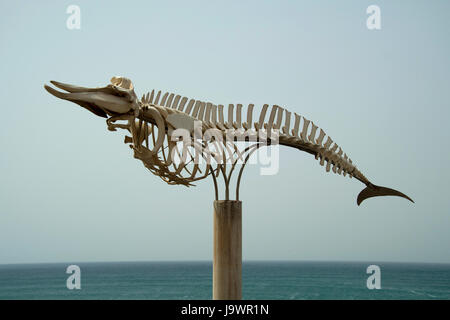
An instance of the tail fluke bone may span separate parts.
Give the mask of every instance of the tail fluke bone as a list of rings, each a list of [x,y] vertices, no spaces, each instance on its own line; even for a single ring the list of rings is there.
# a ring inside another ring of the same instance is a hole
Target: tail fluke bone
[[[360,192],[357,198],[357,202],[358,206],[366,199],[373,197],[382,196],[397,196],[405,198],[414,203],[414,201],[406,195],[396,190],[380,186],[372,185],[374,184],[369,184],[367,187]]]

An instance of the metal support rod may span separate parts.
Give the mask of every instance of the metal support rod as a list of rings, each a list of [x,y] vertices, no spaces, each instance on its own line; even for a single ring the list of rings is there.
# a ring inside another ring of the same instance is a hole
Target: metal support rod
[[[214,240],[213,247],[213,300],[240,300],[242,297],[242,202],[233,200],[219,200],[214,202],[213,235]]]

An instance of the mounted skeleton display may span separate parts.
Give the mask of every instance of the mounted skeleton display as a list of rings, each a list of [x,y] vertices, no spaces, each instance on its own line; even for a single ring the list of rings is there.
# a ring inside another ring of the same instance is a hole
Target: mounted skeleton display
[[[146,94],[139,100],[136,95],[131,81],[123,77],[113,77],[109,85],[98,88],[85,88],[51,81],[52,84],[67,92],[60,92],[45,84],[45,89],[54,96],[76,103],[101,117],[105,117],[109,131],[114,131],[119,128],[127,130],[131,135],[125,137],[125,142],[134,150],[134,157],[142,161],[146,168],[169,184],[179,184],[189,186],[194,182],[211,176],[214,181],[217,201],[218,199],[217,177],[222,173],[225,183],[225,199],[229,200],[229,185],[232,173],[239,161],[242,165],[237,178],[236,199],[239,200],[239,185],[244,167],[251,154],[261,146],[277,144],[295,148],[313,155],[327,171],[355,178],[366,185],[357,198],[357,204],[368,198],[378,196],[399,196],[412,201],[409,197],[399,191],[374,185],[358,170],[351,160],[336,143],[311,121],[295,113],[294,114],[277,105],[264,105],[256,118],[254,104],[249,104],[245,111],[242,104],[228,104],[226,117],[224,106],[192,99],[171,93],[163,94],[154,90]],[[242,150],[238,148],[238,141],[252,142]]]
[[[244,112],[242,104],[228,105],[227,118],[224,113],[224,106],[167,93],[163,94],[154,90],[138,100],[131,81],[123,77],[113,77],[109,86],[98,88],[84,88],[53,81],[50,83],[67,92],[60,92],[45,84],[45,89],[54,96],[76,103],[92,112],[98,116],[107,118],[106,122],[109,130],[125,129],[129,132],[124,141],[133,149],[134,157],[142,161],[146,168],[169,184],[190,186],[196,181],[212,176],[215,188],[213,228],[213,299],[230,299],[234,300],[242,298],[242,203],[239,199],[239,186],[244,168],[251,155],[262,146],[283,145],[298,149],[313,155],[329,171],[358,179],[367,186],[358,196],[357,201],[358,206],[364,199],[377,196],[399,196],[413,201],[401,192],[391,189],[374,185],[361,173],[338,145],[311,121],[276,105],[271,107],[264,105],[258,117],[254,117],[254,105],[250,104]],[[236,200],[230,200],[229,184],[237,163],[242,163],[236,182]],[[225,186],[225,200],[219,200],[217,177],[222,175]]]

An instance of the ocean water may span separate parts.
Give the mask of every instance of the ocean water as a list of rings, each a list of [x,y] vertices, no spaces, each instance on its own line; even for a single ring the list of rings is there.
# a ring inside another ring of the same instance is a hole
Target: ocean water
[[[120,262],[116,263],[77,263],[81,270],[81,290],[70,290],[65,286],[68,275],[65,270],[69,264],[38,264],[0,265],[0,299],[212,299],[212,262]],[[381,290],[369,290],[365,284],[369,276],[366,272],[369,263],[321,262],[243,262],[243,299],[450,299],[450,264],[418,264],[386,263],[378,264],[381,270]]]

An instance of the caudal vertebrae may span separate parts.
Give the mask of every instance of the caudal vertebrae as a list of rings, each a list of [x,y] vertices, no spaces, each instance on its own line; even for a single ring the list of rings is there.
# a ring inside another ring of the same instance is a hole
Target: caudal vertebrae
[[[365,199],[377,196],[400,196],[412,201],[409,197],[399,191],[374,185],[360,172],[338,144],[313,122],[295,113],[292,113],[277,105],[270,106],[265,104],[256,118],[254,104],[249,104],[246,108],[241,104],[229,104],[226,109],[224,105],[192,99],[176,94],[152,90],[138,99],[131,81],[124,77],[113,77],[109,85],[98,88],[85,88],[51,81],[52,84],[67,92],[60,92],[45,84],[45,89],[56,97],[74,102],[99,116],[107,118],[108,129],[114,131],[118,128],[127,130],[132,134],[124,139],[133,148],[135,158],[140,159],[148,169],[168,183],[189,185],[210,175],[216,177],[223,171],[225,150],[231,150],[230,154],[238,154],[238,158],[247,157],[259,146],[277,143],[298,149],[311,154],[329,171],[346,176],[353,177],[365,184],[366,188],[358,195],[357,201],[358,205]],[[255,141],[255,148],[248,147],[244,150],[238,150],[234,141]],[[201,169],[198,160],[201,158],[215,158],[217,168],[213,169],[210,162]],[[177,136],[185,141],[189,138],[189,144],[184,146],[181,151],[177,147]],[[178,154],[180,161],[173,161],[173,154]],[[202,140],[195,138],[200,133]],[[225,139],[230,136],[231,131],[233,139]]]

